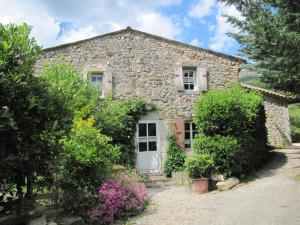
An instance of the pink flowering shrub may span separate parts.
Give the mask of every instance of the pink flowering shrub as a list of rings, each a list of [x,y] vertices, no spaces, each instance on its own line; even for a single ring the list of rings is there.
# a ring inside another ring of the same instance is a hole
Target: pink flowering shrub
[[[111,224],[116,219],[122,218],[126,218],[137,214],[141,212],[145,207],[149,199],[148,192],[144,184],[138,184],[134,189],[131,185],[129,186],[123,181],[119,181],[114,179],[110,179],[103,182],[99,190],[99,204],[92,210],[88,212],[88,215],[91,220],[96,222],[99,224]]]

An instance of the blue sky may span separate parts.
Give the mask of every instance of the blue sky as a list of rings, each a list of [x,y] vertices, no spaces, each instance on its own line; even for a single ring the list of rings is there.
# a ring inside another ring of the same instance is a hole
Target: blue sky
[[[241,17],[236,9],[217,2],[217,0],[190,0],[186,1],[182,0],[25,0],[0,0],[1,11],[0,18],[0,23],[15,23],[19,24],[25,22],[32,26],[32,36],[36,37],[38,43],[44,47],[49,47],[82,39],[117,30],[130,26],[136,29],[194,45],[233,55],[238,55],[238,44],[231,38],[226,35],[227,32],[238,31],[230,25],[222,15],[226,14]]]

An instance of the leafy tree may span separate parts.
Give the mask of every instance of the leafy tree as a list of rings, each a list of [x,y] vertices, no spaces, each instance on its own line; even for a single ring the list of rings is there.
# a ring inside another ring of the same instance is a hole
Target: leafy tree
[[[242,47],[240,51],[243,55],[254,61],[256,68],[261,75],[260,79],[272,88],[300,94],[300,40],[300,2],[288,0],[258,0],[254,1],[244,0],[219,0],[222,2],[235,6],[240,12],[243,18],[241,19],[228,15],[227,16],[228,21],[241,30],[237,33],[230,33],[230,35],[238,41]]]
[[[16,189],[21,204],[25,193],[26,199],[32,199],[33,191],[33,186],[38,176],[51,179],[51,168],[61,147],[59,140],[64,131],[67,122],[65,118],[70,112],[62,106],[62,100],[48,90],[48,85],[46,81],[33,76],[34,65],[40,49],[34,38],[29,38],[30,28],[27,24],[19,25],[4,25],[0,24],[0,182],[4,182],[9,185],[4,191],[11,191]],[[26,185],[26,189],[22,187]]]

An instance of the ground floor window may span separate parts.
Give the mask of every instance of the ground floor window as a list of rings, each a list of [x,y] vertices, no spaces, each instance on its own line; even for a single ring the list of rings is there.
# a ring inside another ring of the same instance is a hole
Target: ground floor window
[[[188,149],[192,149],[193,147],[193,142],[194,138],[197,133],[197,130],[195,124],[192,122],[185,122],[185,148]]]

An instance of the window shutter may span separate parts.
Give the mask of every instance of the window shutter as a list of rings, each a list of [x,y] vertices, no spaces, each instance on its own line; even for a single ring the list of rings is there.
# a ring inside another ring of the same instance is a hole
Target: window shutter
[[[183,150],[184,150],[185,146],[185,133],[183,132],[185,132],[184,128],[185,130],[184,123],[184,118],[183,116],[179,116],[176,118],[175,125],[175,135],[178,146]]]
[[[183,74],[182,67],[180,63],[177,63],[175,69],[175,84],[178,91],[182,91],[184,90],[183,83]]]
[[[199,91],[204,92],[202,91],[206,91],[208,90],[207,73],[206,68],[197,68],[197,72],[196,73],[198,74],[196,74],[198,85],[197,83],[199,90]]]
[[[110,72],[106,72],[105,75],[104,90],[104,95],[107,96],[112,90],[112,74]]]

